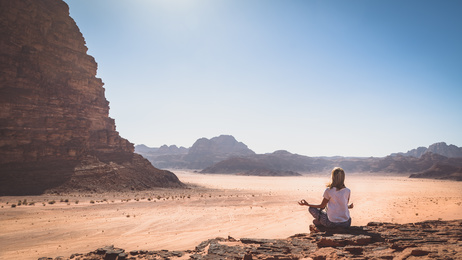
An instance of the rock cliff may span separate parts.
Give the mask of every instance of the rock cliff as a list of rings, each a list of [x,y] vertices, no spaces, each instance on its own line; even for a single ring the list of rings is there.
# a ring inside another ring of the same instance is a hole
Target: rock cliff
[[[158,170],[146,163],[142,157],[134,153],[133,144],[119,136],[113,119],[109,117],[109,103],[105,97],[102,79],[96,78],[97,64],[92,56],[88,55],[84,39],[75,22],[69,15],[69,7],[61,0],[20,0],[14,1],[0,0],[0,194],[32,194],[41,193],[48,189],[59,187],[76,187],[80,180],[91,182],[97,181],[102,176],[111,175],[112,186],[123,185],[133,188],[143,188],[155,186],[178,186],[182,185],[173,173]],[[105,183],[101,183],[100,188],[106,190]],[[129,183],[121,182],[123,178],[131,181]]]
[[[262,239],[242,238],[238,240],[231,237],[210,239],[199,244],[194,250],[180,251],[159,250],[161,251],[135,250],[127,252],[123,249],[108,246],[85,254],[74,254],[69,258],[59,258],[63,259],[92,259],[97,260],[116,259],[120,260],[127,259],[194,259],[198,260],[215,259],[242,259],[246,260],[259,259],[312,259],[316,260],[335,259],[462,259],[462,219],[452,221],[428,221],[416,223],[401,224],[371,222],[366,226],[358,226],[347,229],[314,230],[309,234],[298,234],[286,239]],[[41,258],[38,260],[54,260],[51,258]]]

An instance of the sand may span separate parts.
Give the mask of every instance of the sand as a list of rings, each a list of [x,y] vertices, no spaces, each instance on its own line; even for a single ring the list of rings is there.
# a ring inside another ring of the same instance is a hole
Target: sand
[[[194,249],[200,242],[210,238],[231,236],[235,238],[284,238],[299,233],[307,233],[312,219],[307,212],[307,208],[298,205],[297,200],[304,199],[313,203],[320,203],[325,184],[329,181],[329,175],[294,177],[264,177],[217,175],[205,175],[182,171],[174,171],[182,182],[196,186],[194,188],[173,190],[163,189],[142,192],[93,194],[67,194],[34,196],[0,197],[0,259],[36,259],[40,257],[69,256],[74,253],[85,253],[110,244],[128,250],[179,250]],[[372,221],[405,223],[439,219],[444,220],[462,219],[462,188],[460,182],[392,177],[349,175],[345,184],[352,190],[351,202],[356,206],[351,211],[353,225],[364,225]],[[33,205],[11,206],[25,200]]]

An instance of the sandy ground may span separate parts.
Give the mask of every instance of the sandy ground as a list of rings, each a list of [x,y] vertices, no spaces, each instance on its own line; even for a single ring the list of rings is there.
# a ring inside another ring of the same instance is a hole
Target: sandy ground
[[[9,197],[0,197],[0,259],[36,259],[40,257],[69,256],[74,253],[86,253],[109,244],[128,250],[181,250],[192,249],[201,242],[210,238],[221,237],[284,238],[299,233],[307,233],[311,220],[306,207],[298,206],[297,201],[303,199],[315,203],[320,203],[325,184],[329,181],[329,176],[277,177],[230,176],[224,175],[204,175],[180,171],[174,171],[184,183],[202,186],[189,189],[173,190],[161,189],[141,192],[97,194],[73,194]],[[346,185],[352,190],[351,200],[356,206],[351,212],[354,225],[364,225],[371,221],[403,223],[440,219],[445,220],[462,219],[462,182],[413,179],[402,177],[387,177],[351,175],[347,177]],[[19,201],[35,204],[11,207]]]

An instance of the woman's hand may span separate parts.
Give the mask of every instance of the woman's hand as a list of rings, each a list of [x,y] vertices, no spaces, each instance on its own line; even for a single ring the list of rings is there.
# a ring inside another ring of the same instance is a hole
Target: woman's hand
[[[301,206],[309,206],[309,204],[303,199],[297,203]]]

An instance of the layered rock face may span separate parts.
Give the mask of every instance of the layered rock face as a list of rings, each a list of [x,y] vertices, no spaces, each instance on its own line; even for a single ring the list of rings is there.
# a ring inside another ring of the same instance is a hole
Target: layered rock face
[[[16,194],[39,193],[46,189],[61,186],[74,177],[77,168],[81,175],[86,163],[90,163],[93,172],[104,173],[116,173],[120,167],[106,167],[102,165],[113,163],[136,171],[136,166],[133,162],[141,162],[142,158],[135,154],[133,144],[119,136],[115,129],[115,122],[109,115],[109,103],[105,98],[102,80],[96,77],[97,65],[93,57],[88,55],[84,39],[75,22],[69,15],[69,7],[61,0],[20,0],[16,1],[0,0],[0,194]],[[145,183],[141,186],[181,185],[174,174],[159,171],[151,166],[150,170],[144,169],[145,174],[156,175],[158,180],[150,183]]]

